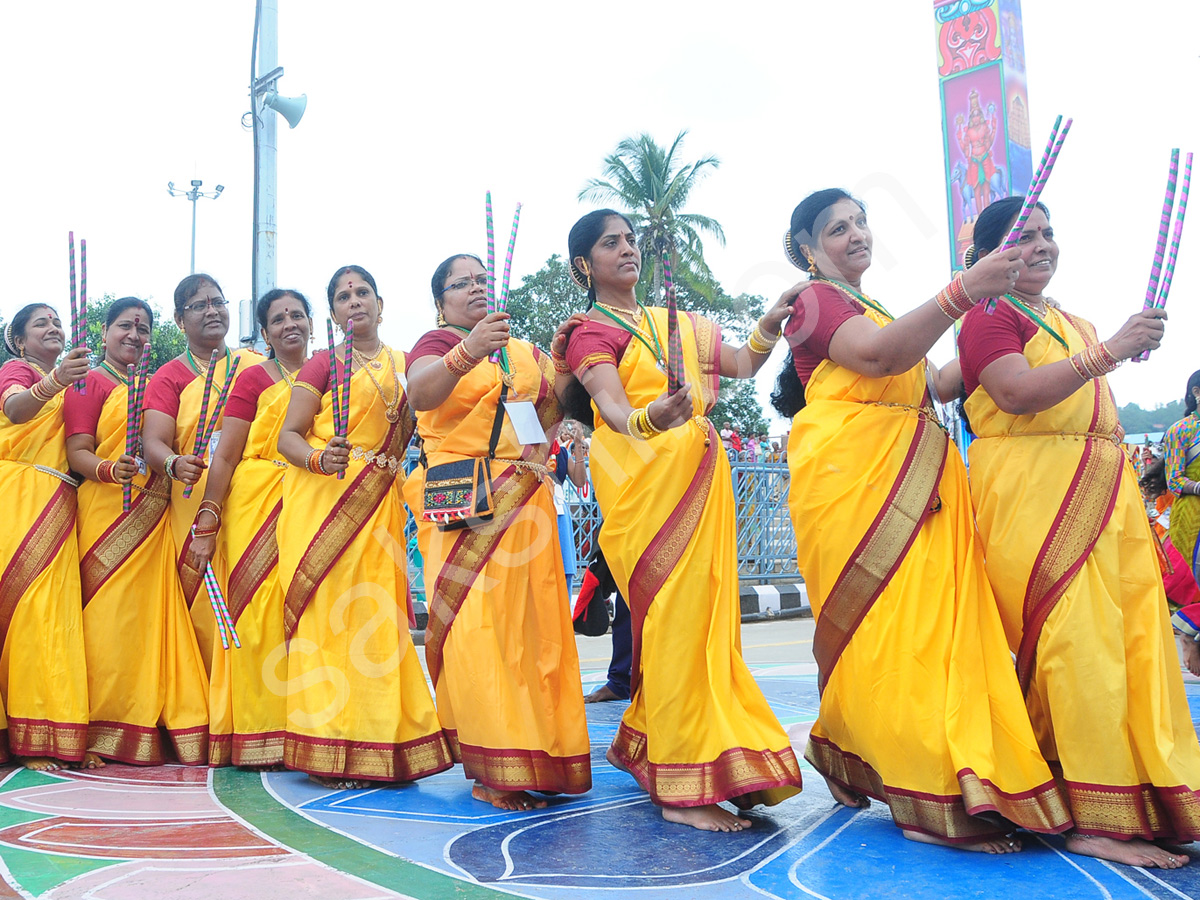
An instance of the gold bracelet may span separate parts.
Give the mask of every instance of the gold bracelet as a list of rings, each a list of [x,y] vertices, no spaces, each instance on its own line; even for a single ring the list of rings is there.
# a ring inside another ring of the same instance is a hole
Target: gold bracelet
[[[181,456],[178,454],[170,454],[165,460],[163,465],[164,469],[164,474],[167,479],[173,481],[177,480],[174,470],[174,465]]]
[[[642,409],[642,415],[640,422],[644,427],[645,431],[651,436],[662,433],[663,429],[658,428],[651,420],[647,406]]]
[[[641,412],[639,408],[632,409],[627,419],[627,431],[629,436],[634,439],[645,440],[647,439],[637,427],[637,419]]]
[[[761,328],[761,320],[756,323],[749,336],[747,342],[752,352],[761,355],[766,355],[770,353],[781,338],[781,334],[770,336]]]
[[[559,354],[552,351],[551,356],[552,361],[555,372],[560,375],[566,375],[571,374],[571,369],[566,359],[565,355]]]

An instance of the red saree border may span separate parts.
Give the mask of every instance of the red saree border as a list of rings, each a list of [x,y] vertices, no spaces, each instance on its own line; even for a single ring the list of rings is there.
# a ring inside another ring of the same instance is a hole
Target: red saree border
[[[739,806],[745,808],[761,804],[773,805],[799,792],[802,779],[798,760],[790,746],[777,751],[733,747],[722,752],[712,761],[692,763],[652,763],[647,756],[647,735],[632,728],[622,721],[611,746],[611,752],[650,796],[655,805],[671,807],[691,807],[708,805],[737,798]]]
[[[74,488],[60,481],[47,503],[17,548],[0,578],[0,648],[4,645],[18,603],[40,574],[52,563],[68,538],[75,533],[76,499]]]
[[[1071,829],[1073,821],[1059,786],[1053,779],[1026,791],[1006,793],[967,767],[956,772],[961,794],[941,795],[886,785],[876,770],[862,757],[844,750],[828,739],[810,735],[804,758],[826,778],[852,792],[867,795],[887,804],[896,825],[901,828],[931,835],[952,843],[973,843],[1006,835],[1012,827],[978,816],[996,814],[1026,829],[1041,833],[1061,833]]]
[[[94,720],[88,724],[88,749],[104,758],[131,765],[163,765],[167,760],[163,738],[164,734],[172,747],[177,761],[184,765],[195,766],[208,764],[208,725],[201,725],[183,729],[173,729],[162,726],[141,726],[114,721]]]
[[[1185,786],[1159,786],[1148,783],[1121,786],[1068,781],[1064,779],[1062,783],[1069,799],[1075,819],[1077,833],[1126,840],[1138,837],[1150,840],[1167,839],[1183,842],[1200,839],[1200,793]]]
[[[128,513],[121,513],[81,557],[80,566],[82,600],[84,608],[101,588],[128,560],[159,524],[170,505],[169,496],[158,496],[156,492],[167,479],[152,472],[142,491],[137,491]],[[108,489],[107,484],[98,489]]]
[[[228,581],[227,596],[230,613],[235,625],[269,575],[278,566],[278,547],[276,533],[276,526],[282,510],[282,499],[274,506],[230,572]]]
[[[71,762],[77,762],[83,759],[87,747],[88,723],[66,723],[40,719],[28,719],[9,716],[7,725],[8,745],[12,755],[24,757],[48,757]]]
[[[235,766],[246,767],[264,767],[282,765],[284,757],[285,732],[281,730],[255,733],[209,734],[209,767]]]
[[[427,593],[428,619],[425,642],[426,663],[432,683],[436,686],[442,667],[445,642],[458,613],[487,562],[498,546],[509,526],[541,486],[541,482],[534,474],[511,467],[493,480],[493,518],[477,527],[469,526],[459,531],[433,582],[433,590]]]
[[[948,453],[948,439],[940,429],[920,416],[911,442],[899,472],[879,512],[851,554],[824,602],[814,630],[813,651],[818,667],[818,689],[823,692],[842,653],[904,559],[932,510],[934,497],[941,479]]]
[[[707,501],[717,466],[717,450],[723,446],[713,425],[709,422],[705,451],[689,485],[675,507],[640,556],[630,576],[627,601],[631,615],[632,635],[631,695],[639,689],[641,675],[641,636],[644,623],[654,599],[677,566],[690,543]]]
[[[305,551],[287,590],[284,603],[284,636],[290,640],[299,624],[300,619],[319,586],[383,500],[395,479],[395,475],[385,466],[367,464],[346,489],[321,524]],[[406,449],[414,424],[406,396],[399,407],[399,420],[389,428],[381,452],[386,456],[398,457]]]
[[[341,777],[377,781],[411,781],[447,770],[454,765],[444,734],[439,730],[428,735],[402,743],[365,742],[330,738],[318,738],[287,731],[284,735],[284,764],[287,768],[322,777]]]
[[[464,777],[478,781],[487,787],[501,791],[531,790],[569,794],[587,793],[592,786],[590,753],[567,756],[553,756],[545,751],[516,748],[488,748],[460,743],[456,729],[443,729],[454,761],[463,763]]]

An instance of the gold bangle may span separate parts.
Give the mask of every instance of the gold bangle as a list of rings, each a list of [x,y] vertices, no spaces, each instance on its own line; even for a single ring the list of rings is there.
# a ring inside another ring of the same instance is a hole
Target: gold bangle
[[[781,338],[781,334],[777,334],[773,337],[768,336],[761,326],[761,321],[756,323],[749,336],[747,342],[752,352],[761,355],[766,355],[770,353]]]
[[[635,439],[646,440],[646,438],[637,427],[637,419],[642,409],[636,408],[632,410],[627,418],[627,431],[629,436]]]
[[[642,413],[641,422],[650,436],[663,433],[663,429],[658,428],[652,421],[647,407],[642,408]]]

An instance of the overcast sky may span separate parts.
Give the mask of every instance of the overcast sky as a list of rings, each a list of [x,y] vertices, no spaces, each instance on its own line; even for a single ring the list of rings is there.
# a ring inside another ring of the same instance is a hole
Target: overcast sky
[[[689,209],[721,221],[729,244],[706,240],[708,261],[727,291],[778,296],[798,275],[783,259],[780,240],[794,205],[812,189],[842,185],[865,199],[877,245],[864,288],[898,314],[936,293],[948,275],[946,204],[933,14],[931,2],[654,4],[279,2],[280,93],[308,96],[308,111],[295,131],[280,120],[278,285],[305,291],[323,318],[325,285],[336,267],[356,262],[374,273],[385,301],[385,338],[406,350],[434,321],[428,278],[445,255],[485,249],[483,195],[490,187],[504,235],[514,203],[524,202],[513,283],[565,249],[569,226],[589,208],[576,195],[622,138],[644,131],[665,144],[686,127],[685,158],[716,154],[722,163],[690,200]],[[88,239],[90,294],[143,295],[164,309],[189,265],[191,203],[167,196],[167,181],[226,186],[221,199],[200,201],[196,267],[217,277],[232,303],[250,296],[253,137],[241,124],[248,102],[253,0],[6,3],[3,12],[4,215],[0,223],[0,260],[12,279],[0,303],[5,319],[28,301],[50,301],[68,315],[67,231]],[[1049,293],[1109,335],[1142,305],[1171,147],[1200,150],[1200,3],[1179,0],[1105,16],[1100,6],[1057,0],[1023,3],[1031,124],[1036,157],[1057,113],[1076,119],[1045,193],[1061,249],[1060,268]],[[1146,364],[1128,365],[1111,377],[1119,401],[1150,405],[1181,397],[1187,377],[1200,363],[1200,224],[1185,229],[1164,347]],[[946,340],[932,354],[941,363],[953,352]]]

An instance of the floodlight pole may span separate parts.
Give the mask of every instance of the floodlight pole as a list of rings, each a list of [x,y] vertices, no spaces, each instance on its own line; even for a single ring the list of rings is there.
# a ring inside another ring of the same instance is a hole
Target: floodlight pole
[[[195,274],[195,257],[197,214],[197,203],[200,198],[218,199],[224,189],[223,185],[217,185],[214,192],[205,192],[200,190],[203,184],[202,180],[195,179],[191,180],[191,190],[185,191],[175,188],[173,182],[168,182],[168,190],[171,196],[184,196],[193,203],[192,215],[190,273]]]

